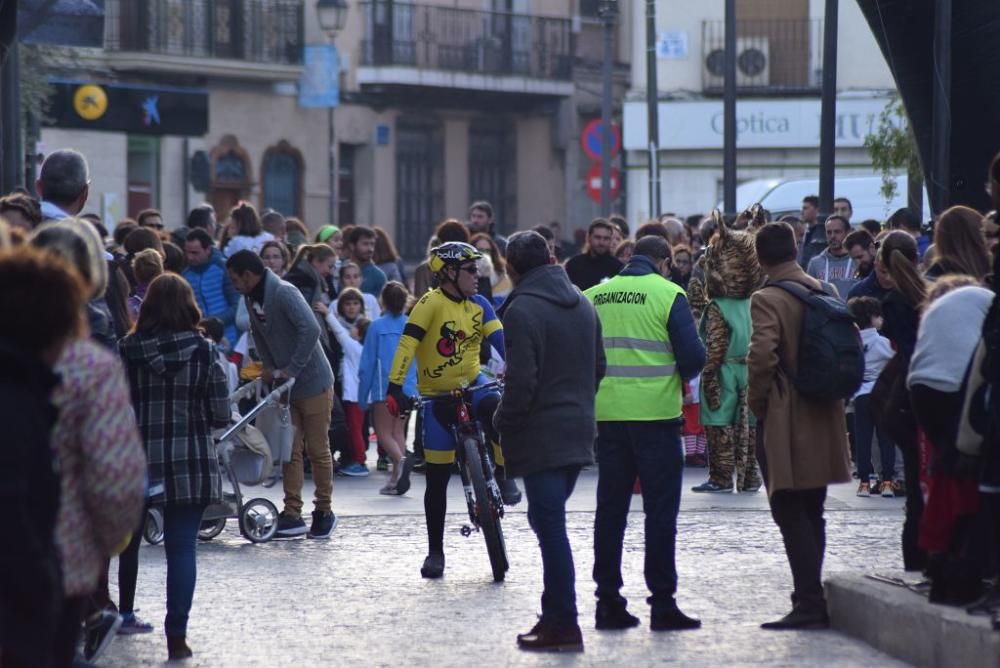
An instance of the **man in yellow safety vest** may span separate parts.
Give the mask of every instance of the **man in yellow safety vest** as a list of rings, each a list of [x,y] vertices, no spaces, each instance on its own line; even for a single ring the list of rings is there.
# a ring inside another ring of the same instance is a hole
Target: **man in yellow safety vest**
[[[640,621],[626,610],[627,600],[620,595],[622,545],[634,481],[638,473],[642,491],[645,517],[645,579],[650,591],[651,631],[698,628],[701,622],[686,616],[676,605],[675,533],[681,493],[684,456],[680,433],[682,418],[682,383],[700,373],[706,357],[684,290],[664,277],[670,273],[671,251],[666,239],[648,235],[637,242],[630,263],[615,277],[584,292],[593,303],[603,326],[607,371],[596,398],[598,483],[595,534],[596,629],[621,629],[636,626]]]

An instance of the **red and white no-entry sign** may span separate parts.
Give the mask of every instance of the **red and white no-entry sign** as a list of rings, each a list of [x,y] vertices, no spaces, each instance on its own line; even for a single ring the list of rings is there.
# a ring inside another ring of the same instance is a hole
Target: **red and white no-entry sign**
[[[588,171],[585,178],[586,184],[586,189],[589,196],[594,202],[599,204],[601,200],[601,163],[595,163]],[[620,191],[620,182],[619,173],[617,169],[613,167],[610,170],[610,198],[612,201],[616,199]]]

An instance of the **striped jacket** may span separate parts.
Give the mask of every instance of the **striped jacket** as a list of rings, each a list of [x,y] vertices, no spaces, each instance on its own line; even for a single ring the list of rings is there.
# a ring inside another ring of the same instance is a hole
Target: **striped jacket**
[[[228,425],[230,417],[226,374],[219,362],[214,344],[193,331],[155,335],[133,333],[121,341],[120,350],[125,363],[138,423],[148,460],[150,486],[154,491],[162,483],[164,487],[164,502],[169,505],[215,503],[221,499],[221,477],[211,429]]]

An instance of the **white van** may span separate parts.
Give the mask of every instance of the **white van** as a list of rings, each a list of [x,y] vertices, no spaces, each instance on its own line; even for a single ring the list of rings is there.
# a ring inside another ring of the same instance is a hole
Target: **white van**
[[[798,215],[801,210],[802,198],[818,194],[819,186],[817,177],[791,178],[757,179],[740,184],[737,189],[737,210],[742,211],[758,201],[770,212],[772,221],[786,214]],[[881,192],[882,179],[878,176],[851,176],[839,177],[835,180],[834,197],[845,197],[851,201],[853,210],[851,222],[856,225],[869,218],[883,221],[894,211],[907,205],[906,176],[895,176],[898,193],[887,203]],[[922,220],[930,221],[929,199],[925,188]]]

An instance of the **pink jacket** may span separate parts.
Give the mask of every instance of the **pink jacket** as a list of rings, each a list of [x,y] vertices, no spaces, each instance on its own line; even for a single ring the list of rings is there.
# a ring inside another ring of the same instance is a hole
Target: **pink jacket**
[[[53,403],[59,411],[59,418],[53,430],[51,443],[60,467],[61,495],[56,534],[64,575],[64,592],[67,597],[84,595],[94,591],[106,559],[138,527],[144,504],[146,463],[122,366],[116,356],[89,340],[78,340],[68,346],[54,369],[63,380],[53,393]]]

